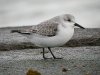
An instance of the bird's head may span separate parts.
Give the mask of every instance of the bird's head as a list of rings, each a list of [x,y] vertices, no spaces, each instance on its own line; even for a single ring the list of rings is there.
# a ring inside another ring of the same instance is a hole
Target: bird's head
[[[60,16],[62,22],[67,26],[71,27],[75,27],[75,26],[79,27],[83,29],[86,29],[84,27],[75,22],[75,19],[73,15],[69,14],[65,14]]]

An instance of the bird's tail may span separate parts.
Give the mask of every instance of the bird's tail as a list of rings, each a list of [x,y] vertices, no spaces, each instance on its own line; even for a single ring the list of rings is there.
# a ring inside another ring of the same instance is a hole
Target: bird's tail
[[[32,33],[28,32],[27,32],[19,30],[11,30],[11,33],[19,33],[25,35],[30,35]]]
[[[11,33],[16,33],[14,32],[18,33],[22,33],[21,32],[20,30],[11,30]]]

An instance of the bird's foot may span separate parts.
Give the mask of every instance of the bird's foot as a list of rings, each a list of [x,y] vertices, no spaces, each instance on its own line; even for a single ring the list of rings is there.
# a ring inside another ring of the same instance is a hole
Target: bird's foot
[[[44,60],[48,59],[52,59],[53,58],[49,58],[43,57]]]
[[[62,59],[64,58],[53,57],[55,59]]]
[[[43,60],[49,59],[53,59],[51,58],[42,57],[45,59]],[[62,59],[64,58],[53,57],[55,59]]]

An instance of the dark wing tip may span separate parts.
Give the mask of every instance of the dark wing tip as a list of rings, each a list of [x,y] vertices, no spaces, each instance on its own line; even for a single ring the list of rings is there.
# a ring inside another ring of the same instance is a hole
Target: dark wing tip
[[[20,33],[20,30],[11,30],[11,33],[15,33],[16,32]]]

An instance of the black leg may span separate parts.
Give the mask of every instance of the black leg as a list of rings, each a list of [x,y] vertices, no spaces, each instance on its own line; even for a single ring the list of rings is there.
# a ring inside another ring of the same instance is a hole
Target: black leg
[[[45,54],[45,48],[43,48],[43,58],[46,59]]]
[[[54,59],[56,58],[51,50],[51,48],[49,46],[48,48]]]
[[[45,59],[49,59],[51,58],[46,58],[45,55],[45,48],[43,48],[43,58]]]
[[[56,58],[51,50],[51,48],[49,46],[48,48],[54,59],[63,59],[61,58]]]

